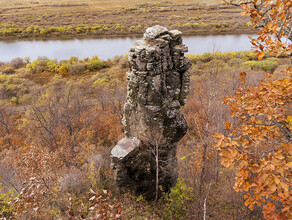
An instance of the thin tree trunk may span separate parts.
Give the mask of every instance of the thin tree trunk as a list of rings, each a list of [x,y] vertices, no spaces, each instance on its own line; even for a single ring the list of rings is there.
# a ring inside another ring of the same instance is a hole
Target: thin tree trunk
[[[157,203],[158,199],[159,185],[159,156],[158,147],[156,144],[155,148],[156,154],[155,153],[156,167],[156,187],[155,198],[154,202]]]
[[[215,182],[217,183],[218,182],[219,174],[219,152],[220,151],[216,150],[216,154],[215,169]]]
[[[212,184],[212,183],[211,181],[208,187],[207,193],[204,200],[204,214],[203,219],[206,220],[207,206],[207,199],[210,189],[210,188]]]
[[[200,176],[200,181],[199,192],[200,198],[201,196],[202,190],[203,180],[205,173],[205,164],[206,158],[207,144],[202,145],[204,146],[204,148],[202,160],[202,168]]]

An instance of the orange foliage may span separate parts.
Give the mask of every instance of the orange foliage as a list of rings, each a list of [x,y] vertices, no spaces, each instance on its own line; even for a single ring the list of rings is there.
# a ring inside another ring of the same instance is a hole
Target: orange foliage
[[[225,167],[233,168],[235,166],[237,169],[236,181],[234,187],[236,191],[246,192],[244,197],[246,206],[253,210],[255,205],[262,207],[265,219],[292,219],[292,193],[291,189],[292,181],[292,132],[291,108],[292,98],[292,67],[288,67],[283,71],[272,76],[272,75],[265,73],[265,78],[261,80],[257,86],[248,86],[245,82],[246,73],[240,73],[241,83],[234,96],[225,99],[225,103],[229,105],[230,111],[233,117],[233,123],[225,122],[227,135],[219,133],[215,134],[216,142],[216,147],[220,150],[221,162]],[[266,52],[278,55],[292,53],[292,44],[286,43],[292,39],[291,32],[291,14],[292,2],[288,0],[283,1],[279,0],[273,1],[269,0],[259,1],[255,0],[248,4],[243,2],[243,15],[250,16],[255,28],[261,26],[258,38],[251,41],[257,51],[258,59],[262,59]],[[287,42],[282,42],[282,37],[287,38]]]
[[[234,97],[225,100],[229,107],[233,117],[238,120],[231,126],[227,121],[230,130],[228,135],[218,134],[214,135],[217,139],[216,145],[220,151],[221,163],[225,166],[231,168],[237,165],[238,172],[236,177],[235,190],[248,192],[245,196],[245,204],[251,209],[256,205],[261,206],[265,204],[263,208],[265,217],[269,219],[279,219],[285,216],[287,218],[292,213],[288,211],[292,206],[291,198],[292,194],[290,189],[291,185],[292,158],[291,129],[292,131],[291,114],[292,90],[292,68],[289,68],[282,79],[274,80],[269,76],[261,81],[257,87],[246,87],[245,82],[238,89]],[[271,201],[279,205],[275,208],[271,208]]]
[[[261,1],[255,0],[248,4],[242,4],[243,11],[242,15],[246,16],[250,16],[251,20],[254,29],[260,27],[260,31],[258,34],[259,36],[251,41],[251,42],[256,50],[257,48],[257,52],[259,59],[263,58],[267,52],[274,54],[278,56],[282,54],[287,54],[289,55],[292,51],[292,44],[287,43],[289,41],[283,42],[283,38],[288,38],[291,43],[292,38],[291,31],[292,30],[291,23],[292,18],[291,16],[292,2],[289,0],[265,0]]]

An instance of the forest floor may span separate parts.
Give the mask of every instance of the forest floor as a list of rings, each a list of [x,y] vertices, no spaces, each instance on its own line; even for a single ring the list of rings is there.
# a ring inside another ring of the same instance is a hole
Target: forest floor
[[[240,15],[240,8],[215,4],[212,0],[207,2],[213,4],[202,4],[198,2],[186,0],[182,1],[169,1],[165,2],[157,1],[152,1],[148,3],[144,0],[127,1],[123,0],[111,1],[83,0],[85,1],[47,1],[43,0],[37,1],[14,1],[0,0],[1,7],[0,12],[0,38],[5,39],[28,38],[57,38],[80,37],[92,37],[126,35],[135,35],[144,33],[146,28],[157,24],[165,26],[170,29],[178,29],[187,34],[233,34],[252,33],[253,31],[248,22],[248,18],[245,18]]]

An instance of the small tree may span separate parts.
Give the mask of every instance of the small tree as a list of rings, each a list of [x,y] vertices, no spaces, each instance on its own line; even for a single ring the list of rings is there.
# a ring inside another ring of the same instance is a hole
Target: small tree
[[[151,131],[147,131],[145,135],[141,135],[140,139],[147,145],[147,147],[151,153],[154,157],[155,161],[155,195],[154,202],[157,203],[159,196],[159,183],[161,166],[160,165],[161,161],[160,160],[160,152],[162,149],[163,133],[162,129],[157,128],[153,128]]]
[[[230,111],[233,117],[232,123],[225,122],[226,130],[226,134],[216,134],[217,141],[216,145],[220,151],[221,163],[225,166],[230,168],[237,167],[237,172],[236,181],[234,186],[235,190],[245,192],[245,205],[252,209],[256,205],[262,207],[265,219],[291,219],[291,213],[292,205],[291,201],[292,169],[292,132],[291,108],[292,98],[292,68],[288,67],[279,73],[272,75],[266,73],[264,77],[257,86],[248,86],[245,82],[246,73],[241,73],[241,84],[233,97],[228,97],[224,102],[229,105]],[[268,0],[257,1],[253,0],[249,2],[238,1],[237,4],[241,3],[244,10],[243,14],[250,16],[255,28],[260,26],[259,38],[251,40],[257,51],[258,59],[264,58],[266,52],[277,55],[286,54],[290,54],[292,50],[291,39],[292,30],[291,27],[291,11],[292,5],[290,0],[278,0],[274,1]],[[283,37],[288,40],[283,43]],[[235,0],[230,2],[234,4]]]

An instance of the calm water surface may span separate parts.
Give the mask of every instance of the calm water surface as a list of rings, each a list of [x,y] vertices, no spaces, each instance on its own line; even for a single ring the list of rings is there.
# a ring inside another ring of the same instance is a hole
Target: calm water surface
[[[73,56],[75,56],[81,59],[94,56],[97,56],[102,59],[112,58],[117,55],[128,53],[129,48],[135,41],[141,38],[127,37],[120,37],[118,38],[83,39],[57,40],[27,40],[5,41],[0,41],[0,61],[6,62],[16,57],[24,57],[29,56],[32,60],[37,58],[39,56],[47,56],[48,58],[67,59]],[[250,50],[251,46],[248,35],[208,35],[206,36],[183,36],[183,42],[189,49],[189,53],[194,54],[201,54],[205,52],[209,52],[222,51],[222,52],[235,51]]]

